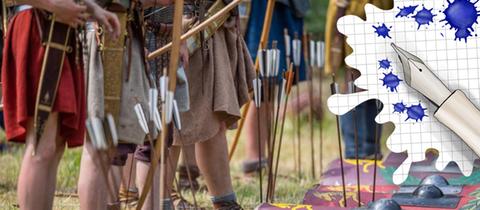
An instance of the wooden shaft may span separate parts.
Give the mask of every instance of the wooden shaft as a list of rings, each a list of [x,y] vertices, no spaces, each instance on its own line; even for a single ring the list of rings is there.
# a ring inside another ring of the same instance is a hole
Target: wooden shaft
[[[162,119],[162,127],[164,128],[160,135],[158,135],[157,141],[155,145],[153,156],[154,156],[153,160],[151,161],[151,165],[147,173],[144,189],[142,189],[141,195],[138,202],[137,206],[137,210],[141,209],[150,190],[152,186],[154,174],[158,163],[158,154],[161,155],[160,159],[163,167],[161,169],[161,184],[160,195],[163,199],[165,193],[165,189],[164,189],[166,185],[165,181],[166,169],[167,148],[166,141],[168,133],[168,129],[166,121],[166,115],[165,102],[162,106],[162,113],[164,113]],[[172,34],[172,38],[173,48],[170,57],[169,69],[168,73],[169,79],[169,84],[168,91],[174,91],[176,87],[176,72],[178,68],[178,64],[180,51],[180,47],[181,43],[180,36],[182,33],[182,21],[184,4],[184,0],[176,0],[174,8],[174,25]]]
[[[260,41],[259,49],[263,49],[267,47],[268,39],[270,31],[272,17],[273,15],[275,3],[276,0],[268,0],[265,18],[264,19],[264,23],[261,36]],[[244,107],[241,115],[241,119],[239,121],[239,126],[236,131],[232,145],[229,151],[229,161],[231,160],[238,144],[239,139],[244,126],[246,117],[248,113],[249,109],[251,103],[247,103]],[[259,59],[258,54],[255,63],[255,69],[258,75],[259,69]]]
[[[173,27],[172,38],[172,51],[170,55],[169,72],[168,71],[169,83],[169,91],[170,91],[174,92],[176,87],[176,74],[178,67],[180,51],[181,43],[181,38],[183,28],[182,25],[183,10],[184,8],[183,6],[184,0],[176,0],[175,2],[174,15],[174,21],[173,23],[175,27]]]
[[[234,0],[217,13],[212,16],[208,19],[202,22],[198,25],[194,27],[183,35],[177,37],[173,37],[177,39],[180,38],[181,41],[184,41],[202,31],[218,19],[221,18],[235,8],[239,4],[244,0]],[[174,41],[175,40],[171,40],[173,41],[165,45],[161,48],[149,54],[147,58],[148,60],[152,60],[161,55],[167,52],[172,48]]]

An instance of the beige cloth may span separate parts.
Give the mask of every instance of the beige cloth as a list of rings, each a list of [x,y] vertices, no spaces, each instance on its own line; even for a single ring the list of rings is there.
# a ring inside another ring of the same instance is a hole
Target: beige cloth
[[[182,128],[180,136],[178,131],[175,131],[174,145],[188,145],[207,140],[215,136],[223,126],[231,127],[241,118],[240,108],[249,101],[249,92],[252,87],[252,81],[255,76],[254,66],[246,45],[237,27],[235,20],[228,20],[215,34],[208,42],[208,51],[207,58],[203,60],[201,49],[197,50],[190,58],[190,62],[189,67],[186,72],[189,83],[190,99],[190,110],[181,114]]]
[[[117,131],[121,142],[126,143],[143,144],[146,135],[139,125],[137,117],[134,111],[134,107],[139,101],[143,107],[147,107],[149,83],[145,73],[143,59],[139,53],[134,52],[144,52],[138,39],[133,39],[132,44],[132,60],[130,73],[128,82],[124,82],[122,91],[120,117],[117,123]],[[104,115],[104,103],[103,80],[103,69],[101,57],[98,48],[95,31],[89,30],[87,33],[87,50],[88,54],[85,59],[85,67],[87,78],[87,112],[89,117],[95,116],[103,119]],[[125,79],[128,73],[126,64],[122,75]],[[128,51],[126,49],[124,59],[127,62]],[[146,108],[145,113],[148,117],[148,111]]]

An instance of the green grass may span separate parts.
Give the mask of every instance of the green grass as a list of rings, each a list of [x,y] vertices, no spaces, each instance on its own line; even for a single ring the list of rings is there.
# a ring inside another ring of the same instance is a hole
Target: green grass
[[[301,115],[302,126],[301,130],[302,142],[301,146],[302,174],[301,178],[297,177],[294,162],[294,145],[295,133],[293,121],[294,119],[291,113],[287,113],[287,119],[285,127],[285,135],[280,158],[279,175],[277,182],[276,195],[276,201],[284,203],[301,203],[305,192],[320,180],[318,171],[320,158],[318,153],[319,143],[319,132],[320,122],[314,120],[314,138],[316,177],[311,177],[311,156],[309,138],[308,116],[306,112]],[[66,151],[60,164],[57,182],[57,195],[55,199],[54,209],[78,209],[78,198],[76,195],[76,184],[78,179],[81,153],[81,149],[66,150]],[[2,166],[2,170],[0,170],[0,209],[15,209],[16,202],[16,184],[23,153],[23,146],[16,145],[11,147],[9,152],[0,154],[0,166]],[[233,180],[233,184],[239,201],[246,209],[252,209],[259,204],[259,185],[257,177],[245,177],[242,173],[240,168],[245,152],[243,148],[245,139],[244,134],[240,140],[237,150],[231,163],[231,172]],[[334,116],[324,109],[325,113],[322,123],[324,132],[323,139],[323,157],[322,161],[324,170],[330,161],[338,157],[338,144],[336,136],[336,129]],[[200,205],[206,207],[210,206],[209,197],[206,192],[197,194],[197,199]],[[234,130],[227,133],[229,140],[233,139]],[[385,131],[383,140],[391,133],[387,131]],[[192,196],[186,195],[190,201]],[[391,126],[385,130],[392,130]],[[327,91],[326,83],[324,90]],[[266,176],[264,179],[264,185],[266,181]],[[327,93],[323,94],[326,98]]]
[[[294,119],[291,113],[287,113],[284,141],[280,158],[279,175],[277,182],[276,195],[275,201],[285,203],[301,203],[305,192],[320,180],[318,171],[320,158],[318,153],[319,143],[319,132],[320,122],[314,120],[314,138],[316,177],[311,177],[311,153],[310,151],[308,117],[307,113],[303,113],[301,116],[302,125],[301,130],[302,142],[301,147],[302,173],[301,178],[298,177],[295,169],[294,158],[294,145],[295,133],[293,121]],[[54,209],[78,209],[78,198],[76,195],[76,184],[78,179],[81,153],[81,149],[71,149],[66,151],[60,164],[57,181],[57,195],[55,199]],[[0,164],[3,168],[0,171],[0,209],[15,209],[16,202],[16,184],[23,153],[23,146],[13,145],[8,152],[0,155]],[[245,139],[244,134],[240,140],[237,150],[231,162],[231,172],[234,186],[239,202],[247,209],[252,209],[259,204],[259,186],[258,177],[245,177],[240,169],[245,153],[243,148]],[[336,135],[335,117],[326,110],[322,124],[324,132],[323,139],[323,157],[322,161],[324,170],[330,161],[338,157],[338,144]],[[197,199],[200,205],[206,207],[210,206],[209,197],[206,192],[197,193]],[[229,140],[233,138],[234,130],[227,133]],[[391,132],[384,132],[384,139]],[[264,181],[264,190],[266,187],[266,175]],[[190,200],[192,200],[192,196],[184,195]],[[324,90],[327,91],[326,83]]]
[[[289,121],[287,125],[285,140],[281,157],[281,164],[279,168],[278,186],[276,192],[277,201],[289,203],[297,203],[301,202],[306,191],[317,183],[317,179],[313,179],[309,176],[310,172],[309,155],[309,145],[305,138],[302,147],[302,161],[304,164],[303,178],[299,179],[291,174],[295,174],[292,151],[293,143],[292,139],[293,129]],[[3,168],[0,171],[0,209],[15,209],[16,202],[16,184],[22,158],[23,154],[23,146],[13,145],[8,153],[0,154],[0,164]],[[243,156],[244,158],[243,143],[244,139],[242,137],[237,151],[231,164],[231,169],[234,187],[238,197],[239,202],[247,209],[252,209],[259,204],[259,184],[257,177],[244,177],[240,169]],[[60,164],[57,181],[57,194],[75,194],[79,171],[81,153],[81,149],[67,150]],[[55,209],[78,209],[78,198],[75,196],[66,197],[60,196],[55,196]],[[210,206],[209,197],[205,191],[196,195],[201,206]],[[335,147],[333,144],[325,143],[325,151],[332,151]],[[328,132],[331,123],[327,121],[326,136],[334,136]],[[304,125],[302,133],[308,133],[307,126]],[[328,158],[323,161],[325,165],[332,158]],[[324,142],[333,142],[332,138]],[[233,132],[229,132],[228,136],[232,136]],[[191,201],[191,196],[185,195]],[[305,125],[307,119],[303,119]],[[319,143],[317,139],[315,143]]]

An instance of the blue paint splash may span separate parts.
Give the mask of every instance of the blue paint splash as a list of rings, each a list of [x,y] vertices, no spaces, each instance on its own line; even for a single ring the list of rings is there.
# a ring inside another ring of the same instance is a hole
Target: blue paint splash
[[[402,102],[397,103],[393,104],[394,111],[393,113],[397,112],[400,113],[404,113],[406,109],[406,105]]]
[[[403,17],[407,17],[415,12],[415,11],[418,6],[419,5],[413,5],[411,6],[406,6],[402,8],[398,7],[399,11],[400,10],[398,14],[395,16],[396,18]]]
[[[479,14],[475,5],[478,1],[472,2],[469,0],[453,0],[453,3],[451,0],[447,0],[448,4],[447,8],[443,12],[445,15],[445,19],[441,20],[441,22],[446,21],[449,26],[450,24],[450,29],[455,29],[456,31],[455,36],[455,40],[460,40],[464,39],[467,43],[467,38],[471,36],[474,31],[473,24],[478,23],[477,21]]]
[[[379,38],[381,35],[381,37],[386,38],[386,37],[391,38],[391,36],[389,34],[390,30],[391,32],[391,27],[387,27],[384,22],[382,25],[377,26],[373,25],[374,30],[375,28],[375,33],[377,33]]]
[[[417,31],[423,25],[428,25],[431,23],[433,23],[433,17],[436,16],[436,15],[432,13],[433,8],[429,10],[424,7],[423,8],[423,9],[417,12],[413,17],[418,24],[418,26]]]
[[[389,88],[391,92],[397,92],[397,88],[399,85],[401,80],[402,81],[404,80],[399,79],[399,77],[391,72],[387,74],[385,73],[383,73],[385,77],[382,79],[379,80],[383,81],[383,86],[386,86],[388,90]]]
[[[413,105],[409,107],[405,108],[407,109],[407,113],[408,117],[405,121],[410,120],[408,119],[415,120],[416,122],[421,121],[422,121],[425,116],[428,116],[424,114],[426,109],[425,107],[424,109],[420,103],[417,105]]]
[[[386,70],[390,68],[391,66],[391,61],[388,60],[388,58],[386,59],[381,60],[377,61],[379,62],[379,69],[384,69]]]

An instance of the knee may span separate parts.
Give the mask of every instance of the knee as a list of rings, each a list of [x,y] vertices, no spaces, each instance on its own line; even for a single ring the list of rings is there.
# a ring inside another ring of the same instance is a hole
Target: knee
[[[35,152],[25,154],[25,158],[27,158],[32,164],[39,165],[51,164],[53,163],[58,164],[59,160],[60,160],[62,155],[63,155],[64,149],[62,148],[45,148],[40,150],[38,148]]]

